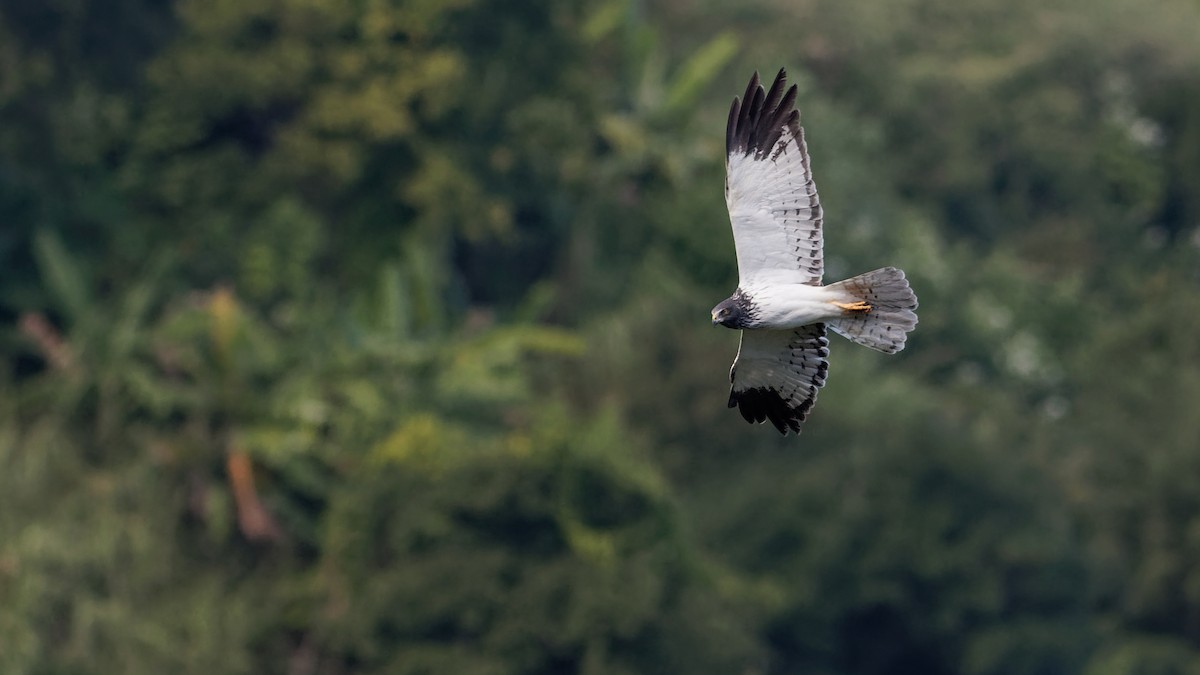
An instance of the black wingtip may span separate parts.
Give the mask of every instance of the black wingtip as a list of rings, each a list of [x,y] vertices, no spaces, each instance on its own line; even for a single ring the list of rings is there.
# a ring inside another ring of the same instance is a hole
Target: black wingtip
[[[735,96],[732,102],[727,122],[726,139],[726,150],[727,156],[733,153],[734,150],[733,145],[736,134],[736,125],[739,115],[741,103],[741,99]]]
[[[729,407],[737,407],[740,414],[749,423],[763,423],[769,421],[782,435],[787,435],[789,431],[799,434],[801,426],[811,408],[811,401],[805,401],[802,405],[793,408],[779,393],[772,389],[762,387],[744,390],[740,392],[731,389]]]
[[[800,135],[799,117],[794,108],[798,90],[797,86],[786,87],[787,72],[781,67],[769,90],[764,90],[757,69],[753,74],[742,97],[734,99],[727,122],[726,138],[727,154],[732,155],[739,152],[748,155],[753,154],[759,158],[766,156],[774,150],[785,128],[791,129],[793,137]]]

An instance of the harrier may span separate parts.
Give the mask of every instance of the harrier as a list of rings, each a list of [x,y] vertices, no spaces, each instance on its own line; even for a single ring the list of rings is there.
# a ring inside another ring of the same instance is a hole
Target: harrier
[[[713,324],[742,330],[739,350],[730,372],[731,389],[728,406],[737,407],[746,421],[760,423],[769,420],[782,434],[799,431],[828,375],[828,328],[861,345],[890,354],[904,348],[907,333],[916,327],[918,301],[901,270],[887,267],[823,286],[823,214],[813,179],[803,130],[795,106],[797,87],[793,85],[785,91],[786,73],[781,69],[769,91],[764,91],[756,71],[742,99],[734,98],[729,114],[726,133],[727,169],[725,192],[735,243],[740,282],[734,293],[711,311]]]

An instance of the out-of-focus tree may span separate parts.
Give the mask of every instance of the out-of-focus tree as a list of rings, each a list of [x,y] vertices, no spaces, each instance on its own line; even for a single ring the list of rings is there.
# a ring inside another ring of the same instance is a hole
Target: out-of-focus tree
[[[0,336],[0,630],[0,672],[398,672],[1095,673],[1189,672],[1197,663],[1195,444],[1197,297],[1197,114],[1194,1],[835,2],[671,3],[602,0],[544,3],[287,0],[64,3],[0,3]],[[723,403],[737,335],[709,327],[706,311],[737,282],[721,192],[724,112],[750,72],[786,66],[795,82],[826,217],[830,278],[890,263],[906,268],[922,302],[921,323],[904,353],[887,359],[834,338],[830,381],[800,439],[745,426]]]

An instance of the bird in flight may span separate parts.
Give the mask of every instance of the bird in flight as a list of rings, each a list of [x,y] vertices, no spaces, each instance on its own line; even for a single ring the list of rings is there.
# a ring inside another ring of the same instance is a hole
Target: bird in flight
[[[734,98],[728,117],[726,134],[727,168],[725,192],[734,238],[739,275],[737,290],[712,310],[712,324],[742,330],[739,350],[730,372],[731,389],[728,403],[752,424],[769,420],[783,434],[799,431],[828,375],[828,329],[859,344],[888,354],[900,351],[917,323],[917,299],[902,271],[889,266],[829,285],[823,285],[823,213],[813,179],[803,130],[796,107],[797,85],[785,89],[787,75],[782,68],[767,92],[755,72],[742,99]]]

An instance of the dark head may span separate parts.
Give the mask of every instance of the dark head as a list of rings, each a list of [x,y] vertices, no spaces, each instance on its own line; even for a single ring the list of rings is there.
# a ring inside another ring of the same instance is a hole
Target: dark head
[[[737,291],[734,295],[715,306],[712,311],[712,321],[714,326],[719,325],[734,329],[747,328],[752,320],[752,305],[741,291]]]

